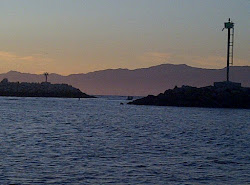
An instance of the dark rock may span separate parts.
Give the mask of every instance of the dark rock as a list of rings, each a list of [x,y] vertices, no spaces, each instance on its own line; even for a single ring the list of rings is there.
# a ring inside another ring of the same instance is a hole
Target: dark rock
[[[66,84],[52,84],[47,82],[39,83],[30,83],[22,82],[24,83],[14,82],[9,82],[8,79],[5,79],[0,82],[0,96],[4,96],[25,97],[51,97],[72,98],[94,98],[94,96],[91,96],[86,94],[82,92],[78,89]]]
[[[232,86],[231,82],[230,85],[214,86],[210,86],[199,88],[188,86],[183,86],[180,88],[176,87],[171,90],[167,90],[163,93],[159,94],[158,96],[154,96],[150,95],[146,97],[138,99],[128,104],[141,105],[145,105],[168,106],[192,107],[199,107],[222,108],[241,108],[250,109],[250,88],[238,86]]]

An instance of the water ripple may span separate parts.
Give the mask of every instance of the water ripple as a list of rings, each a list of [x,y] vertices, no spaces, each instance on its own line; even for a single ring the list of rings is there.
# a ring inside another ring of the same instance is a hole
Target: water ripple
[[[121,99],[107,99],[103,98],[88,100],[45,98],[0,98],[0,109],[1,113],[0,122],[0,184],[246,184],[250,183],[250,133],[249,125],[250,121],[249,110],[188,108],[136,106],[120,105]]]

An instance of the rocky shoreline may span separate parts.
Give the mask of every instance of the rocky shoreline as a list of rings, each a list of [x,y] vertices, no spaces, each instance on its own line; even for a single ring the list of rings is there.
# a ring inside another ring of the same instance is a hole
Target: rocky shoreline
[[[188,86],[183,86],[180,88],[176,87],[173,89],[167,90],[163,93],[156,96],[150,95],[146,97],[130,102],[127,104],[140,105],[145,105],[166,106],[189,107],[198,107],[221,108],[239,108],[250,109],[250,88],[246,87],[242,87],[239,85],[231,83],[219,82],[217,85],[205,87],[199,88]]]
[[[21,82],[23,83],[15,82],[9,82],[8,79],[3,79],[0,83],[0,96],[21,97],[49,97],[70,98],[96,98],[94,97],[82,92],[78,89],[66,84],[52,84],[48,82],[36,83],[31,83]]]

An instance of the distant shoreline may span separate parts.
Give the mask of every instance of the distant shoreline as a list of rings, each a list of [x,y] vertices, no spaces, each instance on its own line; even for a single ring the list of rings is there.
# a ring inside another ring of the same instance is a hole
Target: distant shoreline
[[[225,80],[226,74],[226,69],[212,69],[194,68],[187,65],[179,65],[164,64],[155,66],[147,68],[141,68],[133,70],[119,69],[110,69],[83,74],[72,74],[67,76],[63,76],[53,73],[49,73],[49,81],[54,84],[60,84],[65,83],[73,86],[88,94],[95,95],[109,95],[142,96],[146,96],[149,94],[156,95],[163,92],[167,89],[171,89],[176,86],[189,85],[189,86],[200,87],[208,86],[213,84],[213,82]],[[46,80],[45,79],[43,74],[38,75],[26,73],[22,73],[11,71],[11,72],[0,74],[0,81],[5,78],[7,78],[12,82],[18,82],[40,83]],[[246,67],[231,66],[230,68],[231,80],[235,82],[240,82],[245,87],[250,87],[250,66]]]

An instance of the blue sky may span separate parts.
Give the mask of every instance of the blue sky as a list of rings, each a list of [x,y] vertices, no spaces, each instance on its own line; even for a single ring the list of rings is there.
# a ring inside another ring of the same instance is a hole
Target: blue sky
[[[15,70],[23,72],[40,73],[45,71],[63,74],[78,73],[110,68],[127,68],[131,69],[167,63],[179,64],[184,63],[192,66],[208,68],[221,68],[225,66],[226,46],[226,32],[222,32],[223,24],[230,16],[235,23],[235,65],[249,65],[250,51],[249,41],[250,29],[250,0],[244,0],[128,0],[21,0],[1,0],[0,5],[0,72],[6,72],[10,70]]]

